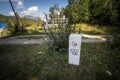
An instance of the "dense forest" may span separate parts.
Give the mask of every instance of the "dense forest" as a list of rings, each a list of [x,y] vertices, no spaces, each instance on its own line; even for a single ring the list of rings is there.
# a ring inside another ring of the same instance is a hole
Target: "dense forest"
[[[66,17],[70,18],[69,19],[69,22],[73,23],[77,23],[86,22],[97,24],[110,25],[119,25],[120,23],[120,0],[68,0],[69,5],[65,8],[65,13]]]

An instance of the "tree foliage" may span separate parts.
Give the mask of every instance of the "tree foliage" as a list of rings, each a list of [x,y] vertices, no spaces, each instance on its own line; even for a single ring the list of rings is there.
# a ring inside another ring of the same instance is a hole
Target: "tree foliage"
[[[92,23],[110,25],[116,25],[120,24],[120,0],[68,0],[69,5],[65,8],[65,13],[66,17],[70,18],[69,19],[69,22],[72,23],[88,22]]]
[[[66,7],[65,12],[66,17],[70,18],[69,19],[69,22],[72,23],[76,23],[85,22],[89,20],[89,10],[88,12],[89,4],[89,0],[81,0],[81,2],[76,2],[78,3],[71,4]]]
[[[54,4],[51,8],[50,6],[49,13],[50,11],[49,16],[51,19],[53,18],[56,18],[57,16],[58,11],[60,10],[58,4]]]
[[[89,11],[90,9],[90,21],[93,21],[93,23],[106,24],[114,24],[117,20],[117,12],[116,14],[117,10],[113,8],[113,1],[111,0],[102,0],[104,1],[98,0],[91,0],[90,6]]]
[[[50,20],[51,19],[60,17],[61,19],[63,17],[65,12],[64,13],[65,9],[66,8],[62,8],[60,9],[58,4],[54,4],[51,8],[50,6],[49,13]]]
[[[41,30],[42,28],[42,21],[40,17],[38,17],[37,20],[37,25]]]
[[[16,20],[14,16],[9,16],[1,15],[0,13],[0,23],[7,23],[7,28],[11,33],[15,33],[18,32],[18,23],[17,25]],[[35,23],[30,19],[25,17],[22,17],[16,16],[19,17],[19,21],[21,30],[25,31],[22,29],[26,29],[24,28],[27,27]]]

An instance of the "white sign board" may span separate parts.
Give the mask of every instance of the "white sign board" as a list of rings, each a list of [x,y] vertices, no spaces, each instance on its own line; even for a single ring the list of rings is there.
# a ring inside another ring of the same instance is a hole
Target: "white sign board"
[[[81,44],[81,35],[79,34],[71,34],[69,37],[69,64],[79,65],[80,60],[80,56]]]

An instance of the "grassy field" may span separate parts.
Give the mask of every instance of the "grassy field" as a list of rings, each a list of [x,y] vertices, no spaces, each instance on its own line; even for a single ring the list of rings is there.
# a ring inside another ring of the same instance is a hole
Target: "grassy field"
[[[113,26],[106,26],[98,25],[94,25],[83,23],[79,24],[76,24],[75,27],[77,31],[80,29],[81,29],[81,33],[84,34],[90,34],[94,35],[103,34],[110,34],[110,35],[115,33],[115,30],[117,30],[117,27]],[[26,28],[27,32],[23,34],[46,34],[46,32],[38,27],[34,25],[31,26],[27,27]]]
[[[8,26],[2,33],[2,35],[0,35],[0,38],[4,38],[12,36],[21,35],[28,35],[41,34],[45,34],[45,32],[46,31],[42,30],[41,26],[38,26],[34,24],[32,25],[24,28],[26,29],[23,31],[21,31],[16,33],[12,32],[14,31],[14,29],[11,31],[10,31]]]
[[[83,43],[82,46],[81,54],[81,58],[80,65],[78,66],[76,66],[68,64],[68,53],[66,52],[56,52],[54,53],[45,46],[35,45],[0,45],[0,80],[120,80],[120,57],[119,50],[111,49],[105,44],[103,43]]]
[[[111,26],[103,26],[97,25],[93,25],[82,23],[81,24],[77,24],[75,25],[76,27],[77,32],[80,28],[81,29],[81,33],[84,34],[90,34],[94,35],[101,34],[111,34],[109,35],[114,34],[115,34],[116,31],[114,30],[117,30],[117,27],[113,26],[109,27]],[[1,36],[0,34],[0,38],[2,38],[14,35],[28,35],[41,34],[45,34],[47,33],[43,30],[42,29],[42,28],[35,25],[30,25],[32,26],[29,26],[25,28],[26,30],[27,31],[16,33],[18,34],[10,34],[12,33],[8,30],[3,31],[3,35]]]
[[[100,34],[114,34],[116,29],[118,28],[114,26],[109,26],[95,25],[87,24],[81,23],[83,24],[76,24],[76,28],[79,29],[81,29],[81,33],[84,34],[91,34],[95,35]]]

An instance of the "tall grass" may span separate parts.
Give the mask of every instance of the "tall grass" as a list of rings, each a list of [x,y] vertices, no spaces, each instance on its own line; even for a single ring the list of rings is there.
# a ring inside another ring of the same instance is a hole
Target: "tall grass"
[[[81,29],[81,33],[84,34],[94,34],[92,35],[97,34],[114,34],[116,32],[114,32],[116,29],[116,27],[112,26],[108,26],[96,25],[86,24],[82,23],[80,24],[76,24],[76,28],[79,29],[80,28]]]
[[[12,35],[12,32],[7,29],[6,29],[1,33],[0,38],[3,38],[8,37]]]
[[[120,59],[119,50],[113,50],[103,43],[83,43],[81,49],[81,56],[80,65],[78,66],[68,64],[68,53],[67,53],[63,51],[56,52],[55,54],[48,48],[44,45],[40,46],[41,45],[0,45],[0,80],[119,80],[120,78]]]

